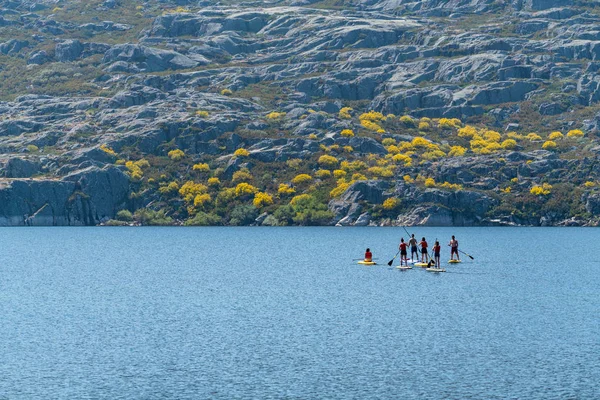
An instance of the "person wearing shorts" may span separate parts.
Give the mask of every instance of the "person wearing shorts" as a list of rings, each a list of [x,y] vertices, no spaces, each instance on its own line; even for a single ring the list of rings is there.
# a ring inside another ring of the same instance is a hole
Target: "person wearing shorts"
[[[411,261],[414,261],[414,257],[412,256],[416,256],[417,261],[419,257],[418,254],[418,252],[417,241],[413,233],[412,236],[409,241],[408,244],[410,245],[411,249]]]
[[[435,261],[435,264],[436,268],[441,268],[440,265],[441,265],[440,260],[441,247],[439,243],[439,241],[436,241],[434,246],[433,249]]]
[[[456,259],[459,260],[460,260],[458,249],[458,241],[456,240],[454,235],[453,234],[451,241],[450,240],[449,245],[451,248],[451,260],[454,260],[454,255],[456,255]]]
[[[426,239],[423,237],[420,243],[421,249],[421,262],[427,262],[429,261],[428,246]]]
[[[402,262],[404,261],[404,266],[408,266],[407,261],[407,244],[405,243],[403,238],[401,238],[401,241],[399,247],[401,259],[400,257],[400,266],[402,266],[403,265]]]

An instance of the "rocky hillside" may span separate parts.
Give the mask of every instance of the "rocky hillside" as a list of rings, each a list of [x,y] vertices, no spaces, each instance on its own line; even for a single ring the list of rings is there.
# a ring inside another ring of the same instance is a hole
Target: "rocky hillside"
[[[186,224],[190,225],[393,224],[460,225],[597,225],[600,220],[600,168],[598,164],[600,112],[600,0],[292,0],[252,1],[0,0],[0,225]]]

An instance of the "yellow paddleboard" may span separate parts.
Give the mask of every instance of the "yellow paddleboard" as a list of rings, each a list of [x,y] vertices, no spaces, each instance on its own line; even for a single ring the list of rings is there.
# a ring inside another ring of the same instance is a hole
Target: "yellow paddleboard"
[[[455,260],[450,260],[447,262],[452,263],[460,263],[463,261],[459,260],[453,259]]]
[[[372,261],[368,261],[362,260],[363,261],[358,261],[358,264],[365,265],[376,265],[377,263]]]
[[[418,262],[414,264],[415,266],[420,267],[428,267],[429,265],[429,263],[426,263]]]

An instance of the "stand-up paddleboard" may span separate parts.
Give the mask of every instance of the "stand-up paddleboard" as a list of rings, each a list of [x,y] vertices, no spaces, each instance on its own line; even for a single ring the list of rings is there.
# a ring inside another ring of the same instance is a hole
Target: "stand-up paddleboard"
[[[357,262],[359,263],[357,264],[366,265],[377,265],[377,263],[373,261],[368,261],[362,260]]]
[[[441,268],[426,268],[426,271],[431,272],[435,272],[437,273],[442,272],[446,272],[446,270]]]
[[[404,265],[400,266],[401,265],[397,266],[394,268],[401,270],[408,270],[414,268],[411,266],[406,266]]]
[[[454,260],[449,260],[448,263],[461,263],[462,261],[463,260],[459,260],[453,259]]]
[[[429,265],[429,263],[417,262],[416,263],[415,261],[414,266],[421,267],[428,267]]]

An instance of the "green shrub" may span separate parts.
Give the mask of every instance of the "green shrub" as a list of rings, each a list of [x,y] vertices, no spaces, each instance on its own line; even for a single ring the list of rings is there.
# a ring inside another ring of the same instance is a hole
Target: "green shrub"
[[[124,221],[128,222],[133,221],[133,214],[128,210],[120,210],[116,215],[116,219],[120,221]]]
[[[192,218],[187,220],[185,223],[186,226],[215,226],[222,225],[222,218],[218,215],[211,213],[199,212]]]
[[[230,224],[233,225],[244,226],[253,224],[258,215],[258,211],[255,206],[249,205],[237,205],[232,211],[230,215]]]
[[[173,223],[173,219],[171,217],[167,216],[165,210],[161,210],[155,211],[150,209],[144,208],[136,210],[133,216],[134,220],[138,222],[143,225],[170,225]]]

